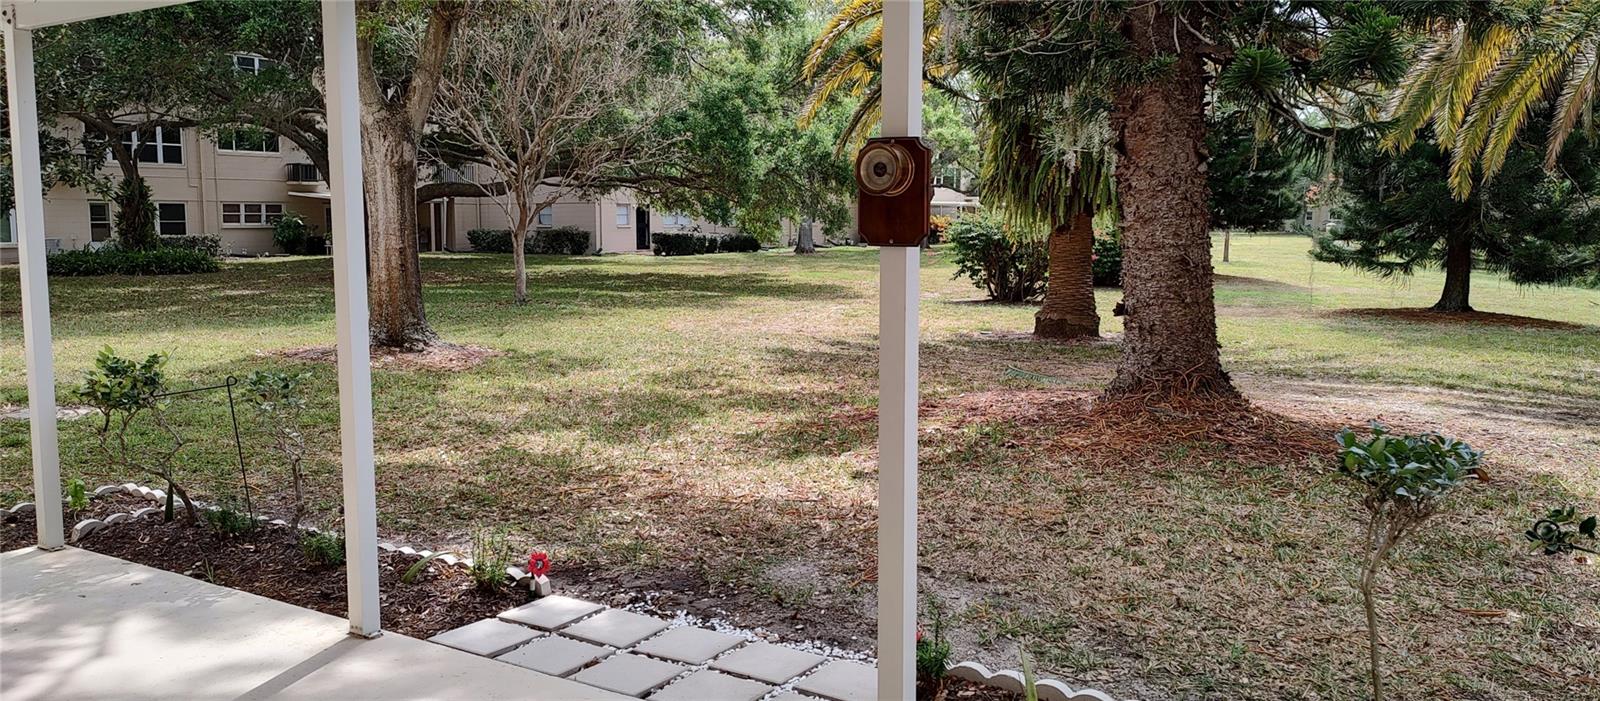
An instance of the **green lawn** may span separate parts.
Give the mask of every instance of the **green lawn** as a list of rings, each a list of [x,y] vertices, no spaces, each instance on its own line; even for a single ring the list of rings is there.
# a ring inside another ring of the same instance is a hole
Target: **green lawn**
[[[633,574],[644,584],[684,577],[711,593],[801,612],[811,635],[830,621],[869,636],[875,488],[875,253],[838,248],[807,258],[776,252],[665,259],[636,256],[531,260],[528,306],[512,306],[507,256],[425,255],[429,318],[445,339],[504,352],[470,371],[374,368],[380,520],[388,536],[431,547],[463,543],[476,525],[502,523],[565,560]],[[1112,374],[1116,343],[1058,344],[1029,341],[1032,308],[985,304],[938,248],[925,257],[923,320],[923,592],[948,606],[959,656],[1012,666],[1023,644],[1051,675],[1136,698],[1342,699],[1362,696],[1361,608],[1351,583],[1359,507],[1322,464],[1291,458],[1237,460],[1212,445],[1170,445],[1116,471],[1062,439],[1048,408],[1081,403]],[[1303,237],[1238,236],[1217,291],[1224,362],[1257,405],[1307,422],[1358,422],[1379,417],[1405,427],[1455,432],[1489,451],[1493,482],[1473,489],[1400,559],[1387,587],[1396,698],[1546,699],[1594,697],[1600,672],[1600,577],[1595,567],[1526,555],[1518,534],[1543,508],[1569,502],[1600,512],[1600,290],[1519,288],[1487,273],[1474,278],[1477,309],[1584,326],[1561,328],[1407,321],[1340,310],[1431,305],[1442,279],[1432,271],[1395,283],[1309,262]],[[222,273],[179,278],[52,279],[59,401],[103,345],[127,354],[170,351],[176,384],[199,385],[262,368],[298,367],[313,373],[313,483],[319,524],[334,518],[338,501],[336,384],[330,364],[286,360],[274,352],[333,343],[331,269],[327,259],[288,258],[229,263]],[[224,403],[209,395],[174,401],[174,419],[191,439],[183,469],[205,499],[240,493]],[[0,269],[0,406],[25,404],[16,268]],[[0,496],[6,504],[29,496],[26,422],[0,420]],[[87,421],[62,424],[64,472],[95,484],[129,478],[98,469]],[[258,499],[280,505],[286,475],[247,420],[246,453]],[[1099,291],[1104,332],[1120,333],[1110,289]]]

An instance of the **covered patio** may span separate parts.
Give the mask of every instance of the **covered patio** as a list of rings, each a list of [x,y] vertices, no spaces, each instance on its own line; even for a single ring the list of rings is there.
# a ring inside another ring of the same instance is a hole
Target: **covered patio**
[[[333,249],[348,614],[345,620],[64,545],[56,398],[33,51],[35,29],[186,2],[182,0],[5,0],[3,7],[10,122],[16,185],[16,221],[38,546],[0,556],[4,578],[0,646],[5,698],[177,697],[182,698],[624,698],[547,675],[383,631],[380,610],[365,238],[357,83],[356,8],[352,0],[323,0],[322,14],[332,219],[338,240]],[[917,592],[916,543],[919,248],[887,247],[880,250],[878,665],[875,698],[913,698]],[[889,0],[884,9],[882,135],[915,137],[921,133],[922,1]]]

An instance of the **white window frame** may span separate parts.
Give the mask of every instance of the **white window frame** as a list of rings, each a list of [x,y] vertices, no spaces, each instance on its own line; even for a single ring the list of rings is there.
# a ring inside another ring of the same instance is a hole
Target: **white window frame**
[[[286,211],[284,203],[264,202],[225,202],[221,204],[222,224],[223,228],[270,228],[283,218]],[[228,221],[231,215],[236,221]]]
[[[632,205],[618,204],[615,207],[615,216],[616,226],[621,227],[626,227],[632,225]]]
[[[253,155],[277,155],[281,153],[281,139],[277,133],[257,127],[242,126],[229,128],[223,132],[219,132],[216,139],[217,150],[223,153]],[[239,131],[244,129],[251,129],[258,130],[267,137],[271,147],[270,149],[259,149],[239,148],[237,136]],[[231,137],[231,144],[225,142],[224,137]]]
[[[539,211],[536,215],[536,226],[540,228],[550,228],[554,226],[554,214],[552,206],[546,206]]]
[[[89,232],[91,242],[102,241],[108,241],[115,237],[114,220],[111,211],[111,204],[106,201],[89,201],[88,205],[89,209]],[[103,239],[94,239],[94,231],[96,224],[103,224],[106,228],[107,236]],[[104,208],[105,216],[104,221],[96,221],[95,210],[97,206]]]
[[[259,74],[263,68],[276,62],[266,57],[252,53],[231,53],[230,58],[233,62],[234,69],[255,75]],[[240,64],[241,58],[253,64],[248,68]]]
[[[188,235],[187,218],[187,203],[183,202],[156,202],[157,215],[156,219],[157,229],[158,236],[173,236]],[[182,220],[169,220],[162,217],[162,207],[175,206],[182,208],[183,216]],[[184,227],[182,232],[174,234],[167,233],[164,229],[165,224],[180,221]]]
[[[140,130],[133,130],[123,135],[123,145],[129,149],[135,161],[140,164],[182,166],[185,162],[185,158],[181,128],[171,128],[171,134],[166,126],[149,127],[153,130],[156,160],[144,160],[141,156],[142,147],[147,144],[141,140]],[[169,162],[167,158],[166,147],[176,147],[178,158]],[[174,135],[173,140],[167,140]]]
[[[693,219],[687,215],[675,213],[662,214],[664,228],[665,227],[685,228],[693,225]]]

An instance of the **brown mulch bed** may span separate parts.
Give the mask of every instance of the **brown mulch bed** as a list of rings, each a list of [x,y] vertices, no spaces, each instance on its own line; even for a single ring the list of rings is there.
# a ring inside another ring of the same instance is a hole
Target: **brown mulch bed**
[[[158,505],[148,499],[122,493],[117,493],[92,498],[87,508],[81,511],[65,510],[63,516],[64,535],[69,537],[73,526],[87,518],[104,518],[116,513],[130,513],[138,509]],[[0,525],[0,552],[31,546],[37,543],[37,520],[32,512],[8,517]]]
[[[347,614],[344,567],[312,563],[300,550],[297,534],[286,527],[265,525],[248,534],[230,537],[192,526],[181,519],[168,524],[150,519],[141,522],[112,525],[84,539],[79,547],[153,567],[200,578],[218,584],[338,616]],[[379,555],[380,603],[385,629],[421,639],[497,614],[528,601],[527,591],[488,591],[478,588],[464,569],[436,562],[410,585],[400,579],[418,557],[385,551]]]
[[[372,367],[391,370],[430,370],[455,372],[469,370],[482,364],[491,358],[504,355],[504,351],[478,346],[436,342],[421,351],[412,352],[394,349],[375,347],[371,349]],[[273,351],[267,355],[300,361],[336,363],[336,348],[328,346],[311,346]]]
[[[1459,324],[1557,330],[1580,330],[1588,327],[1582,325],[1559,321],[1514,315],[1478,311],[1460,312],[1437,311],[1429,308],[1356,308],[1330,312],[1335,316],[1346,316],[1419,323],[1444,324]]]

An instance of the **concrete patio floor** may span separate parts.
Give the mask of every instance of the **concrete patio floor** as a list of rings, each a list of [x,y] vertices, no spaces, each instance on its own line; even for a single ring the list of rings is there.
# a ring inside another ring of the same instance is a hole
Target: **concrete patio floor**
[[[627,697],[391,632],[372,640],[350,638],[345,619],[71,547],[51,553],[28,548],[0,554],[0,697],[10,701],[38,699],[534,699],[558,701],[621,701]]]

